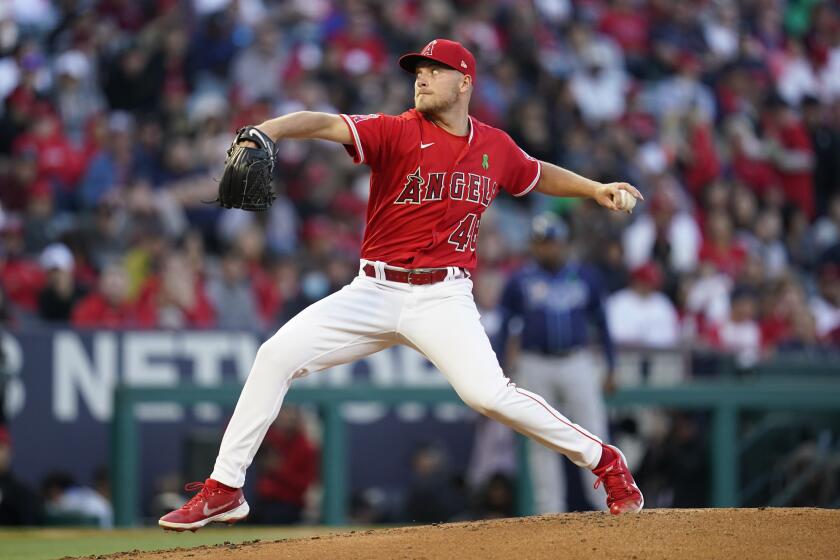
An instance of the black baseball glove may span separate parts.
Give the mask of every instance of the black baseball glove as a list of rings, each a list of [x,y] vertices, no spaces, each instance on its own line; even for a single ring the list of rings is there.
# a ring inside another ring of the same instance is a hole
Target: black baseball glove
[[[223,173],[220,181],[217,201],[223,208],[239,208],[249,211],[263,211],[269,208],[276,196],[272,188],[272,180],[275,161],[275,145],[271,138],[256,127],[246,126],[238,130],[236,136],[228,150]],[[257,145],[257,148],[238,145],[242,140],[249,140]]]

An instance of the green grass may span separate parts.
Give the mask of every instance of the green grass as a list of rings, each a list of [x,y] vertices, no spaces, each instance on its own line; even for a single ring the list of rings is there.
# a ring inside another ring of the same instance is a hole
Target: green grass
[[[74,556],[107,554],[135,550],[155,550],[218,544],[228,541],[235,543],[257,539],[265,541],[304,537],[346,531],[348,528],[306,527],[270,527],[245,526],[237,527],[206,528],[197,532],[171,533],[157,528],[108,530],[59,528],[51,529],[0,529],[0,560],[43,560]]]

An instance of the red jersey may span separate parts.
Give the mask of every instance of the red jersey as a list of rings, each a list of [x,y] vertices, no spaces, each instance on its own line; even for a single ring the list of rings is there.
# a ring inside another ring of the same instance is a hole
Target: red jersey
[[[811,170],[789,171],[777,169],[781,184],[788,201],[794,203],[809,217],[813,217],[815,209],[813,175]],[[778,127],[770,127],[767,132],[768,136],[775,137],[785,149],[809,153],[813,158],[813,147],[807,131],[802,122],[797,121],[784,124]]]
[[[523,196],[535,187],[540,177],[540,163],[520,149],[506,133],[470,117],[470,131],[468,137],[458,137],[445,131],[413,108],[398,116],[378,115],[342,115],[352,134],[354,144],[345,147],[356,163],[367,163],[372,171],[364,237],[361,252],[362,258],[405,268],[435,268],[451,266],[474,268],[476,264],[476,243],[481,216],[502,188],[514,196]]]
[[[79,327],[101,327],[116,328],[132,326],[136,323],[134,310],[131,305],[111,305],[101,293],[94,292],[82,299],[73,310],[71,320],[73,325]]]

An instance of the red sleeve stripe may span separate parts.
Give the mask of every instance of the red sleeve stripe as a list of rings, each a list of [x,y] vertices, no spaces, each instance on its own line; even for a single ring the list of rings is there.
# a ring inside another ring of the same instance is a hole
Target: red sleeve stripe
[[[364,153],[357,129],[351,118],[345,114],[339,115],[344,119],[350,129],[354,140],[354,144],[359,158],[359,163],[365,163]]]
[[[528,187],[521,192],[513,196],[520,197],[525,195],[529,192],[536,186],[539,181],[541,174],[541,166],[539,160],[534,160],[537,165],[537,169],[536,176]]]

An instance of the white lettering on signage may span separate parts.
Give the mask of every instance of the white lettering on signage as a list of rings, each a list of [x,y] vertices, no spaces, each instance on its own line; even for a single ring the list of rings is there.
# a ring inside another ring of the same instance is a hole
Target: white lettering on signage
[[[93,417],[100,421],[108,421],[111,415],[113,390],[115,385],[118,366],[117,361],[117,344],[116,335],[102,332],[93,338],[92,343],[93,352],[91,357],[84,347],[79,336],[71,332],[57,332],[53,339],[53,410],[56,418],[60,421],[72,422],[78,418],[79,400],[83,401]]]
[[[173,387],[179,383],[179,373],[176,364],[171,362],[171,358],[176,355],[176,337],[167,332],[130,332],[123,335],[123,382],[129,386],[162,387]],[[145,421],[178,421],[184,416],[181,407],[173,403],[156,402],[154,403],[139,403],[135,408],[136,418]]]
[[[192,334],[179,337],[178,347],[185,356],[193,362],[193,380],[196,385],[206,387],[218,386],[223,382],[222,369],[224,360],[235,357],[237,348],[243,348],[251,353],[244,368],[242,379],[247,377],[248,369],[257,349],[253,336],[246,333],[239,333],[235,334],[218,332]],[[213,422],[222,419],[222,409],[216,403],[198,403],[193,410],[197,419],[206,422]],[[235,360],[237,366],[243,365],[244,360]]]
[[[88,337],[67,331],[53,335],[53,381],[52,400],[54,417],[63,422],[74,422],[85,408],[97,421],[108,422],[112,414],[113,389],[119,381],[134,387],[172,387],[189,382],[208,387],[217,386],[226,381],[224,374],[230,367],[240,382],[246,379],[260,342],[259,338],[251,333],[211,332],[187,333],[139,331],[121,333],[99,332]],[[363,359],[365,365],[345,364],[294,380],[292,387],[344,387],[354,383],[353,371],[360,367],[368,367],[363,382],[380,387],[407,386],[425,387],[446,386],[448,382],[421,354],[408,348],[398,348],[376,353]],[[140,421],[168,422],[184,420],[186,411],[179,404],[162,402],[137,404],[136,416]],[[341,408],[345,419],[354,423],[376,422],[386,416],[390,406],[374,403],[349,403]],[[222,409],[214,403],[201,403],[192,410],[194,419],[213,423],[222,419]],[[11,369],[22,367],[22,354],[14,338],[7,336],[4,340]],[[20,387],[10,386],[20,409],[23,405],[24,379],[20,378]],[[425,416],[415,405],[400,412],[409,418]],[[437,417],[437,409],[432,407],[433,414]]]
[[[0,343],[2,345],[4,360],[4,372],[7,376],[5,391],[5,403],[0,403],[0,406],[5,406],[4,410],[9,418],[13,418],[24,408],[26,395],[24,383],[20,376],[20,373],[23,366],[23,352],[17,339],[8,333],[3,332],[0,336]]]

